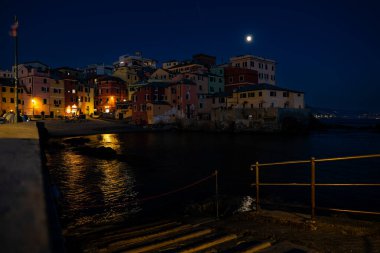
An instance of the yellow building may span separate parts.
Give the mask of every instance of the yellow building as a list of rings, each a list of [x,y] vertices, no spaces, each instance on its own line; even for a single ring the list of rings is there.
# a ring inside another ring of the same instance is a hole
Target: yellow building
[[[1,102],[0,106],[1,112],[0,111],[1,117],[5,112],[14,111],[15,109],[15,98],[14,87],[12,81],[12,79],[2,79],[0,82],[1,89],[0,90],[0,95],[1,99],[0,102]]]
[[[83,114],[88,115],[94,114],[94,88],[89,86],[82,83],[79,83],[77,87],[77,94],[78,98],[77,102],[78,104],[78,108]]]
[[[3,78],[1,78],[0,81],[0,115],[2,116],[3,113],[16,110],[15,109],[15,89],[13,83],[13,79]],[[24,114],[28,114],[28,110],[29,108],[28,103],[30,96],[24,86],[23,85],[18,88],[18,106],[19,112]]]
[[[135,83],[139,81],[139,78],[136,70],[127,66],[121,66],[123,67],[119,67],[114,71],[113,76],[117,77],[123,80],[127,83],[128,84],[126,85]]]

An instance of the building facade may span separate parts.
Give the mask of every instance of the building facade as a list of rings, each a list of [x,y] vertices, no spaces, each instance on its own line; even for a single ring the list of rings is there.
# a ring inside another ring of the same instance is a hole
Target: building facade
[[[266,59],[261,57],[250,55],[244,55],[240,56],[232,57],[230,59],[230,63],[232,67],[234,67],[254,70],[257,71],[258,75],[258,83],[267,83],[273,85],[277,84],[276,83],[276,63],[274,60]]]
[[[227,99],[227,108],[250,108],[252,109],[257,108],[280,108],[305,109],[304,97],[304,93],[303,92],[291,90],[268,84],[252,84],[252,85],[241,87],[234,91],[232,95]]]

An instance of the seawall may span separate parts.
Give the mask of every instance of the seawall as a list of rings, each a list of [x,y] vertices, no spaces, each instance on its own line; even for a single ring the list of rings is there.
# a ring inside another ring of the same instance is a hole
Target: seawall
[[[9,124],[0,125],[0,202],[0,243],[2,252],[52,252],[51,241],[52,234],[49,230],[49,211],[44,182],[44,176],[39,133],[37,126],[35,122],[27,122],[29,123]]]

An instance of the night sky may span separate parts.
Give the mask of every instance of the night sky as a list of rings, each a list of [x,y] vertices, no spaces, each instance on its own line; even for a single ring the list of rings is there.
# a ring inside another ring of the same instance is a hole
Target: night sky
[[[10,69],[13,62],[13,42],[8,32],[15,13],[19,18],[20,62],[38,60],[54,67],[66,66],[81,67],[94,63],[110,64],[124,54],[132,54],[136,51],[141,51],[144,57],[154,58],[160,62],[172,59],[190,59],[194,53],[204,53],[216,56],[218,63],[225,62],[232,56],[249,53],[277,61],[277,85],[306,92],[306,105],[339,109],[380,111],[380,84],[378,76],[380,64],[380,5],[373,1],[209,1],[75,1],[32,1],[2,0],[0,8],[0,69]],[[243,37],[247,34],[254,34],[254,43],[246,44]]]

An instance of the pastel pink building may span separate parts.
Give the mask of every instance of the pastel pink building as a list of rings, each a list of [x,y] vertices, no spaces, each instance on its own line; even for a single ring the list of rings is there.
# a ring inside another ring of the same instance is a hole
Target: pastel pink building
[[[24,86],[28,94],[19,94],[19,98],[22,98],[19,108],[22,113],[29,115],[50,115],[50,87],[52,82],[56,82],[54,79],[50,78],[50,71],[48,66],[39,62],[31,62],[18,65],[19,85]]]

